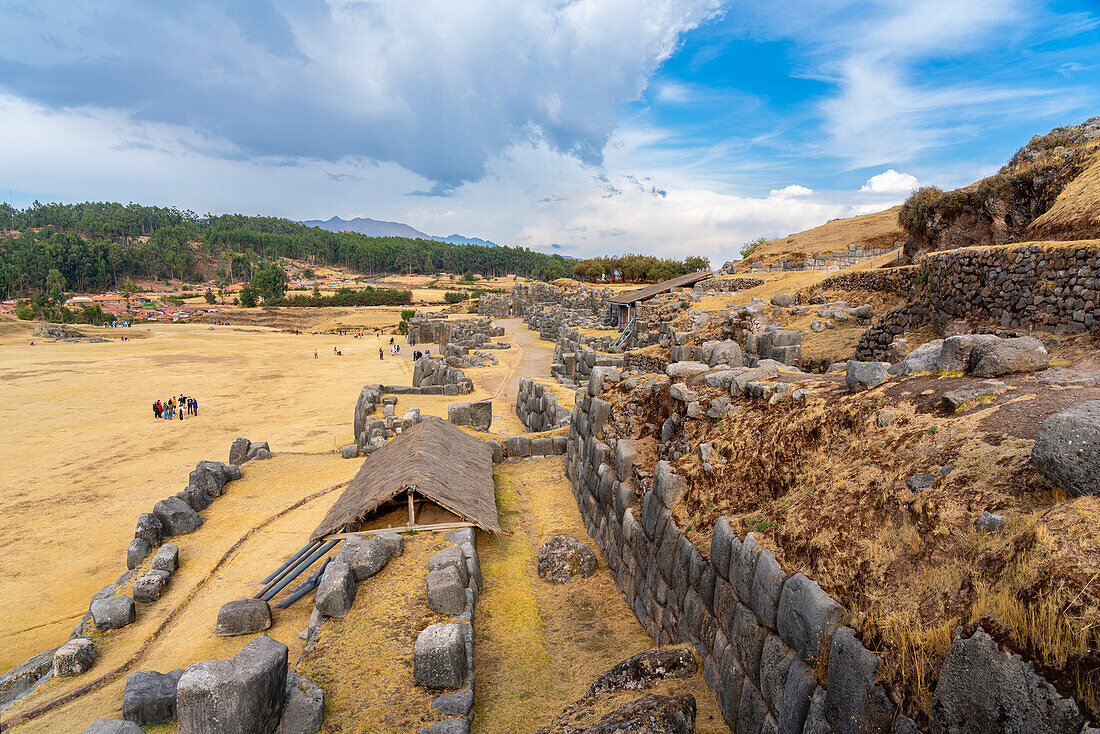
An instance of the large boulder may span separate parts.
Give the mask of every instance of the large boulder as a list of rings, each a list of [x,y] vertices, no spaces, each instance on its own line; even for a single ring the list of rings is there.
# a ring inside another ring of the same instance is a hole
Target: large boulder
[[[861,362],[852,360],[847,363],[846,378],[846,385],[849,392],[860,392],[880,385],[886,381],[888,373],[886,363],[878,362]]]
[[[232,442],[229,454],[229,464],[236,465],[240,465],[246,462],[248,458],[248,454],[251,444],[250,439],[239,437]]]
[[[95,660],[96,650],[95,644],[91,639],[84,637],[76,637],[63,644],[54,652],[53,663],[53,669],[56,676],[71,676],[81,674],[91,668]]]
[[[128,596],[114,596],[105,598],[96,599],[90,603],[90,610],[95,627],[101,631],[121,628],[134,622],[136,618],[134,600]]]
[[[139,538],[146,541],[152,548],[160,545],[166,533],[166,530],[161,520],[154,513],[143,513],[139,516],[135,531],[135,538]]]
[[[122,703],[123,718],[144,727],[151,725],[171,722],[176,720],[176,708],[177,686],[184,671],[178,669],[165,674],[154,671],[141,671],[129,675],[126,680]]]
[[[998,341],[998,337],[991,335],[984,335],[968,334],[947,337],[943,342],[940,352],[935,361],[935,369],[946,371],[966,371],[970,361],[970,356],[974,348],[980,344]]]
[[[346,539],[338,557],[344,560],[352,570],[355,581],[361,581],[372,577],[384,568],[393,554],[393,541],[376,536],[369,539],[354,535]]]
[[[1086,721],[1071,699],[1060,697],[1053,687],[1018,656],[1001,652],[995,641],[980,628],[969,638],[956,637],[942,665],[929,712],[929,729],[934,734],[966,734],[989,731],[1012,732],[1047,732],[1053,734],[1078,734]]]
[[[205,661],[192,664],[180,678],[177,690],[177,708],[180,734],[271,734],[278,726],[286,695],[288,647],[266,636],[255,638],[229,660]]]
[[[596,722],[568,727],[571,734],[694,734],[697,706],[696,698],[690,694],[668,696],[653,694],[648,694],[605,714]]]
[[[455,689],[461,686],[467,674],[467,660],[465,639],[459,623],[455,623],[431,625],[419,633],[414,645],[414,678],[417,684],[434,690]]]
[[[145,539],[136,537],[130,541],[127,551],[127,569],[132,570],[138,566],[151,552],[151,546]]]
[[[356,595],[356,581],[352,569],[344,558],[336,557],[326,568],[317,588],[316,597],[316,608],[319,613],[327,617],[345,617],[350,610]]]
[[[135,582],[132,589],[133,600],[142,603],[152,603],[159,599],[163,590],[167,584],[170,574],[164,571],[151,570],[138,578]]]
[[[586,578],[594,574],[598,566],[596,556],[586,544],[569,536],[559,535],[553,537],[544,544],[538,554],[538,575],[549,583],[560,584],[569,582],[576,574]]]
[[[38,654],[0,675],[0,707],[20,696],[30,689],[41,679],[49,673],[54,663],[56,648]]]
[[[316,734],[322,727],[324,716],[324,692],[309,680],[289,672],[286,683],[285,701],[279,725],[274,734]]]
[[[197,512],[207,508],[212,503],[213,499],[206,491],[193,485],[190,485],[176,495],[180,499],[186,503]]]
[[[476,430],[483,431],[488,431],[492,423],[492,404],[490,400],[483,400],[469,403],[470,423]]]
[[[674,379],[686,379],[700,373],[707,372],[710,368],[708,365],[701,362],[689,361],[673,362],[667,366],[665,370],[666,374]]]
[[[436,553],[428,560],[427,565],[429,572],[451,567],[455,568],[459,574],[464,587],[468,582],[468,572],[465,553],[460,545],[452,545]]]
[[[944,340],[936,339],[919,346],[906,355],[887,370],[890,374],[903,376],[930,371],[934,370],[943,347]]]
[[[1100,401],[1087,401],[1049,416],[1039,427],[1031,455],[1032,461],[1045,476],[1069,494],[1076,497],[1100,494]]]
[[[974,347],[969,359],[969,370],[972,375],[980,377],[995,377],[1007,374],[1032,372],[1048,369],[1050,361],[1049,356],[1041,341],[1032,337],[1019,337],[982,342]]]
[[[590,687],[587,696],[592,697],[611,692],[622,690],[641,690],[655,686],[662,680],[692,677],[697,671],[698,667],[692,649],[684,647],[680,648],[646,650],[620,662],[597,678]]]
[[[461,614],[466,606],[466,600],[465,587],[457,567],[453,566],[449,566],[428,572],[426,582],[428,606],[438,613],[453,615]]]
[[[223,462],[209,461],[200,461],[189,476],[189,484],[204,490],[212,497],[217,497],[222,494],[224,486],[229,480],[229,474],[226,466]]]
[[[812,664],[819,654],[819,648],[823,641],[829,640],[836,629],[843,614],[843,608],[823,591],[818,584],[800,573],[794,573],[784,584],[777,614],[777,631],[784,642],[798,653],[803,660]]]
[[[710,354],[708,362],[710,367],[714,367],[718,365],[727,365],[732,368],[739,368],[743,366],[743,354],[740,346],[735,340],[726,340],[718,343]]]
[[[272,624],[272,615],[270,605],[266,600],[258,599],[241,599],[228,602],[220,608],[216,623],[215,636],[231,636],[245,634],[251,634],[268,629]]]
[[[201,527],[203,520],[193,509],[182,500],[174,496],[160,501],[154,507],[153,513],[166,529],[166,535],[177,535],[191,533]]]
[[[175,544],[166,544],[159,548],[152,561],[151,566],[152,570],[158,570],[173,574],[178,569],[179,561],[179,546]]]

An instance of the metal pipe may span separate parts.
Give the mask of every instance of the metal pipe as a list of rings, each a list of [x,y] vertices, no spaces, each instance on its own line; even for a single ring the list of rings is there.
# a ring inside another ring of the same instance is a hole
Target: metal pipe
[[[304,559],[306,555],[316,550],[323,542],[318,540],[307,549],[307,553],[299,556],[298,560],[291,564],[287,565],[283,571],[275,576],[271,582],[264,585],[254,598],[263,598],[271,589],[293,572]]]
[[[331,561],[331,557],[324,562],[319,570],[309,577],[309,579],[298,587],[284,600],[274,607],[280,609],[288,607],[307,594],[315,589],[319,584],[325,570]]]
[[[312,541],[297,552],[287,561],[268,576],[260,582],[266,585],[282,574],[284,571],[298,560],[305,554],[316,546],[321,541]]]
[[[269,590],[259,596],[260,599],[269,600],[275,596],[278,592],[312,565],[319,559],[339,543],[341,539],[337,539],[328,542],[302,562],[290,573],[277,584]]]

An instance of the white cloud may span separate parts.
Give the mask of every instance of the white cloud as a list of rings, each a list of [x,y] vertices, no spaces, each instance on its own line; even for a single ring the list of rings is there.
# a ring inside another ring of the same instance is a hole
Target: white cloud
[[[809,196],[813,194],[813,190],[807,187],[795,184],[791,184],[781,189],[774,189],[769,192],[769,198],[792,198]]]
[[[331,1],[327,3],[289,3],[201,0],[168,6],[124,0],[99,4],[94,11],[76,11],[62,0],[40,0],[32,13],[0,11],[7,38],[18,39],[0,50],[5,90],[54,110],[89,105],[110,107],[137,120],[190,126],[205,135],[225,138],[244,155],[331,160],[354,155],[398,164],[446,187],[481,178],[487,161],[517,143],[535,139],[589,163],[600,163],[606,142],[618,123],[618,107],[640,98],[656,68],[675,51],[683,33],[712,17],[721,0],[475,0]]]
[[[862,186],[859,192],[879,194],[908,194],[920,186],[917,178],[907,173],[900,173],[892,168],[873,176]]]

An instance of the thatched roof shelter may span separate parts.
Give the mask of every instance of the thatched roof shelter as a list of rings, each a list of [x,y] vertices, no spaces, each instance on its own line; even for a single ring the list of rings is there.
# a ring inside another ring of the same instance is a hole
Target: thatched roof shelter
[[[463,521],[492,533],[500,533],[493,479],[492,450],[487,443],[436,417],[427,417],[366,457],[360,469],[311,536],[313,541],[337,533],[352,531],[383,506],[392,507],[406,497],[410,510],[409,529],[429,529],[415,524],[412,507],[415,499],[426,500],[436,504]]]
[[[649,299],[662,293],[669,292],[678,287],[686,287],[716,275],[711,271],[699,271],[674,278],[631,291],[618,294],[608,299],[608,303],[619,305],[635,304]]]

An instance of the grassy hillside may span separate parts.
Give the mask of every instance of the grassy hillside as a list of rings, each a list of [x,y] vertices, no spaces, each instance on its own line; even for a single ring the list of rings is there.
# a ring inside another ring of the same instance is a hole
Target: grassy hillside
[[[905,239],[905,234],[897,223],[899,206],[881,212],[853,217],[832,220],[818,227],[763,243],[738,265],[738,269],[749,269],[754,262],[761,262],[768,266],[780,259],[795,260],[803,259],[817,252],[847,251],[849,244],[877,247],[892,246],[895,241]]]

